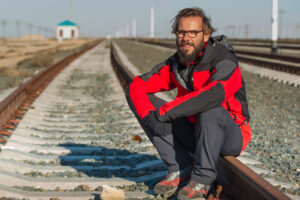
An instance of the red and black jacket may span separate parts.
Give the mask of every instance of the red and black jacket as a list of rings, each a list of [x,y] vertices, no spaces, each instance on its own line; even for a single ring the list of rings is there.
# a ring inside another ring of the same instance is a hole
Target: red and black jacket
[[[204,49],[199,55],[196,60],[189,65],[190,70],[188,81],[184,81],[178,72],[179,61],[176,53],[163,62],[157,65],[149,72],[135,78],[129,86],[129,95],[138,114],[142,119],[151,112],[156,110],[149,100],[148,94],[177,88],[178,92],[176,98],[160,107],[156,112],[158,119],[162,122],[173,120],[180,117],[187,117],[191,122],[195,122],[194,115],[216,107],[222,106],[227,110],[234,120],[241,127],[243,138],[243,150],[251,139],[251,130],[248,123],[250,119],[248,111],[248,107],[244,82],[242,78],[240,68],[238,64],[237,59],[230,45],[226,44],[226,36],[219,36],[215,37],[210,37]]]

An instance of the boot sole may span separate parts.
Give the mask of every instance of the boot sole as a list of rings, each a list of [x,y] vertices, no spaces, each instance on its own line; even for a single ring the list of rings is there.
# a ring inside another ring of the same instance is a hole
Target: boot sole
[[[189,180],[186,180],[186,181],[182,183],[176,188],[174,188],[166,192],[155,192],[155,191],[153,192],[157,195],[161,195],[165,198],[169,197],[174,194],[188,183]]]
[[[155,191],[153,192],[157,195],[168,195],[172,194],[176,192],[178,188],[174,188],[170,190],[165,192],[155,192]]]
[[[191,199],[184,197],[179,199],[182,200],[207,200],[207,198],[199,198]]]

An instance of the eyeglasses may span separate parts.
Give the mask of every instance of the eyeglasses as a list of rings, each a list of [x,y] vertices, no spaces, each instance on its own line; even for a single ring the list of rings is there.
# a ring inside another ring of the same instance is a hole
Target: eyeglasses
[[[203,32],[203,30],[193,30],[187,31],[179,30],[175,32],[176,36],[180,38],[184,37],[185,34],[187,33],[187,34],[190,38],[194,38],[198,36],[196,35],[201,32]]]

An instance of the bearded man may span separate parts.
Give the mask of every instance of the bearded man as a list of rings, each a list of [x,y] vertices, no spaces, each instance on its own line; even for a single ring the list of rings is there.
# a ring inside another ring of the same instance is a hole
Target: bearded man
[[[249,116],[245,88],[238,62],[230,44],[226,43],[225,36],[212,37],[211,34],[215,31],[211,24],[210,20],[201,8],[187,8],[180,11],[174,19],[173,32],[176,36],[177,52],[172,56],[156,66],[148,73],[136,77],[131,83],[127,92],[127,100],[130,107],[135,114],[150,140],[157,150],[161,158],[168,167],[168,175],[160,182],[155,185],[154,190],[155,194],[162,194],[178,192],[177,200],[196,199],[207,199],[208,192],[217,175],[216,167],[219,156],[231,155],[238,156],[245,148],[251,139],[251,130],[249,126]],[[167,103],[152,94],[177,88],[177,98]]]

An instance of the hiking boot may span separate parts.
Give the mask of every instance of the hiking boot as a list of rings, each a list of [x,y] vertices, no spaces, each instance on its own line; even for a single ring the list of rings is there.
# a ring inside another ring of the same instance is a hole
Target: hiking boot
[[[177,198],[177,200],[204,200],[207,198],[208,192],[211,186],[209,185],[204,185],[198,182],[194,181],[191,180],[188,185],[187,185],[181,189],[178,193]]]
[[[179,187],[187,183],[190,179],[190,173],[192,168],[190,167],[188,167],[183,170],[170,173],[160,182],[155,185],[154,188],[154,193],[158,195],[174,193],[178,188]]]

